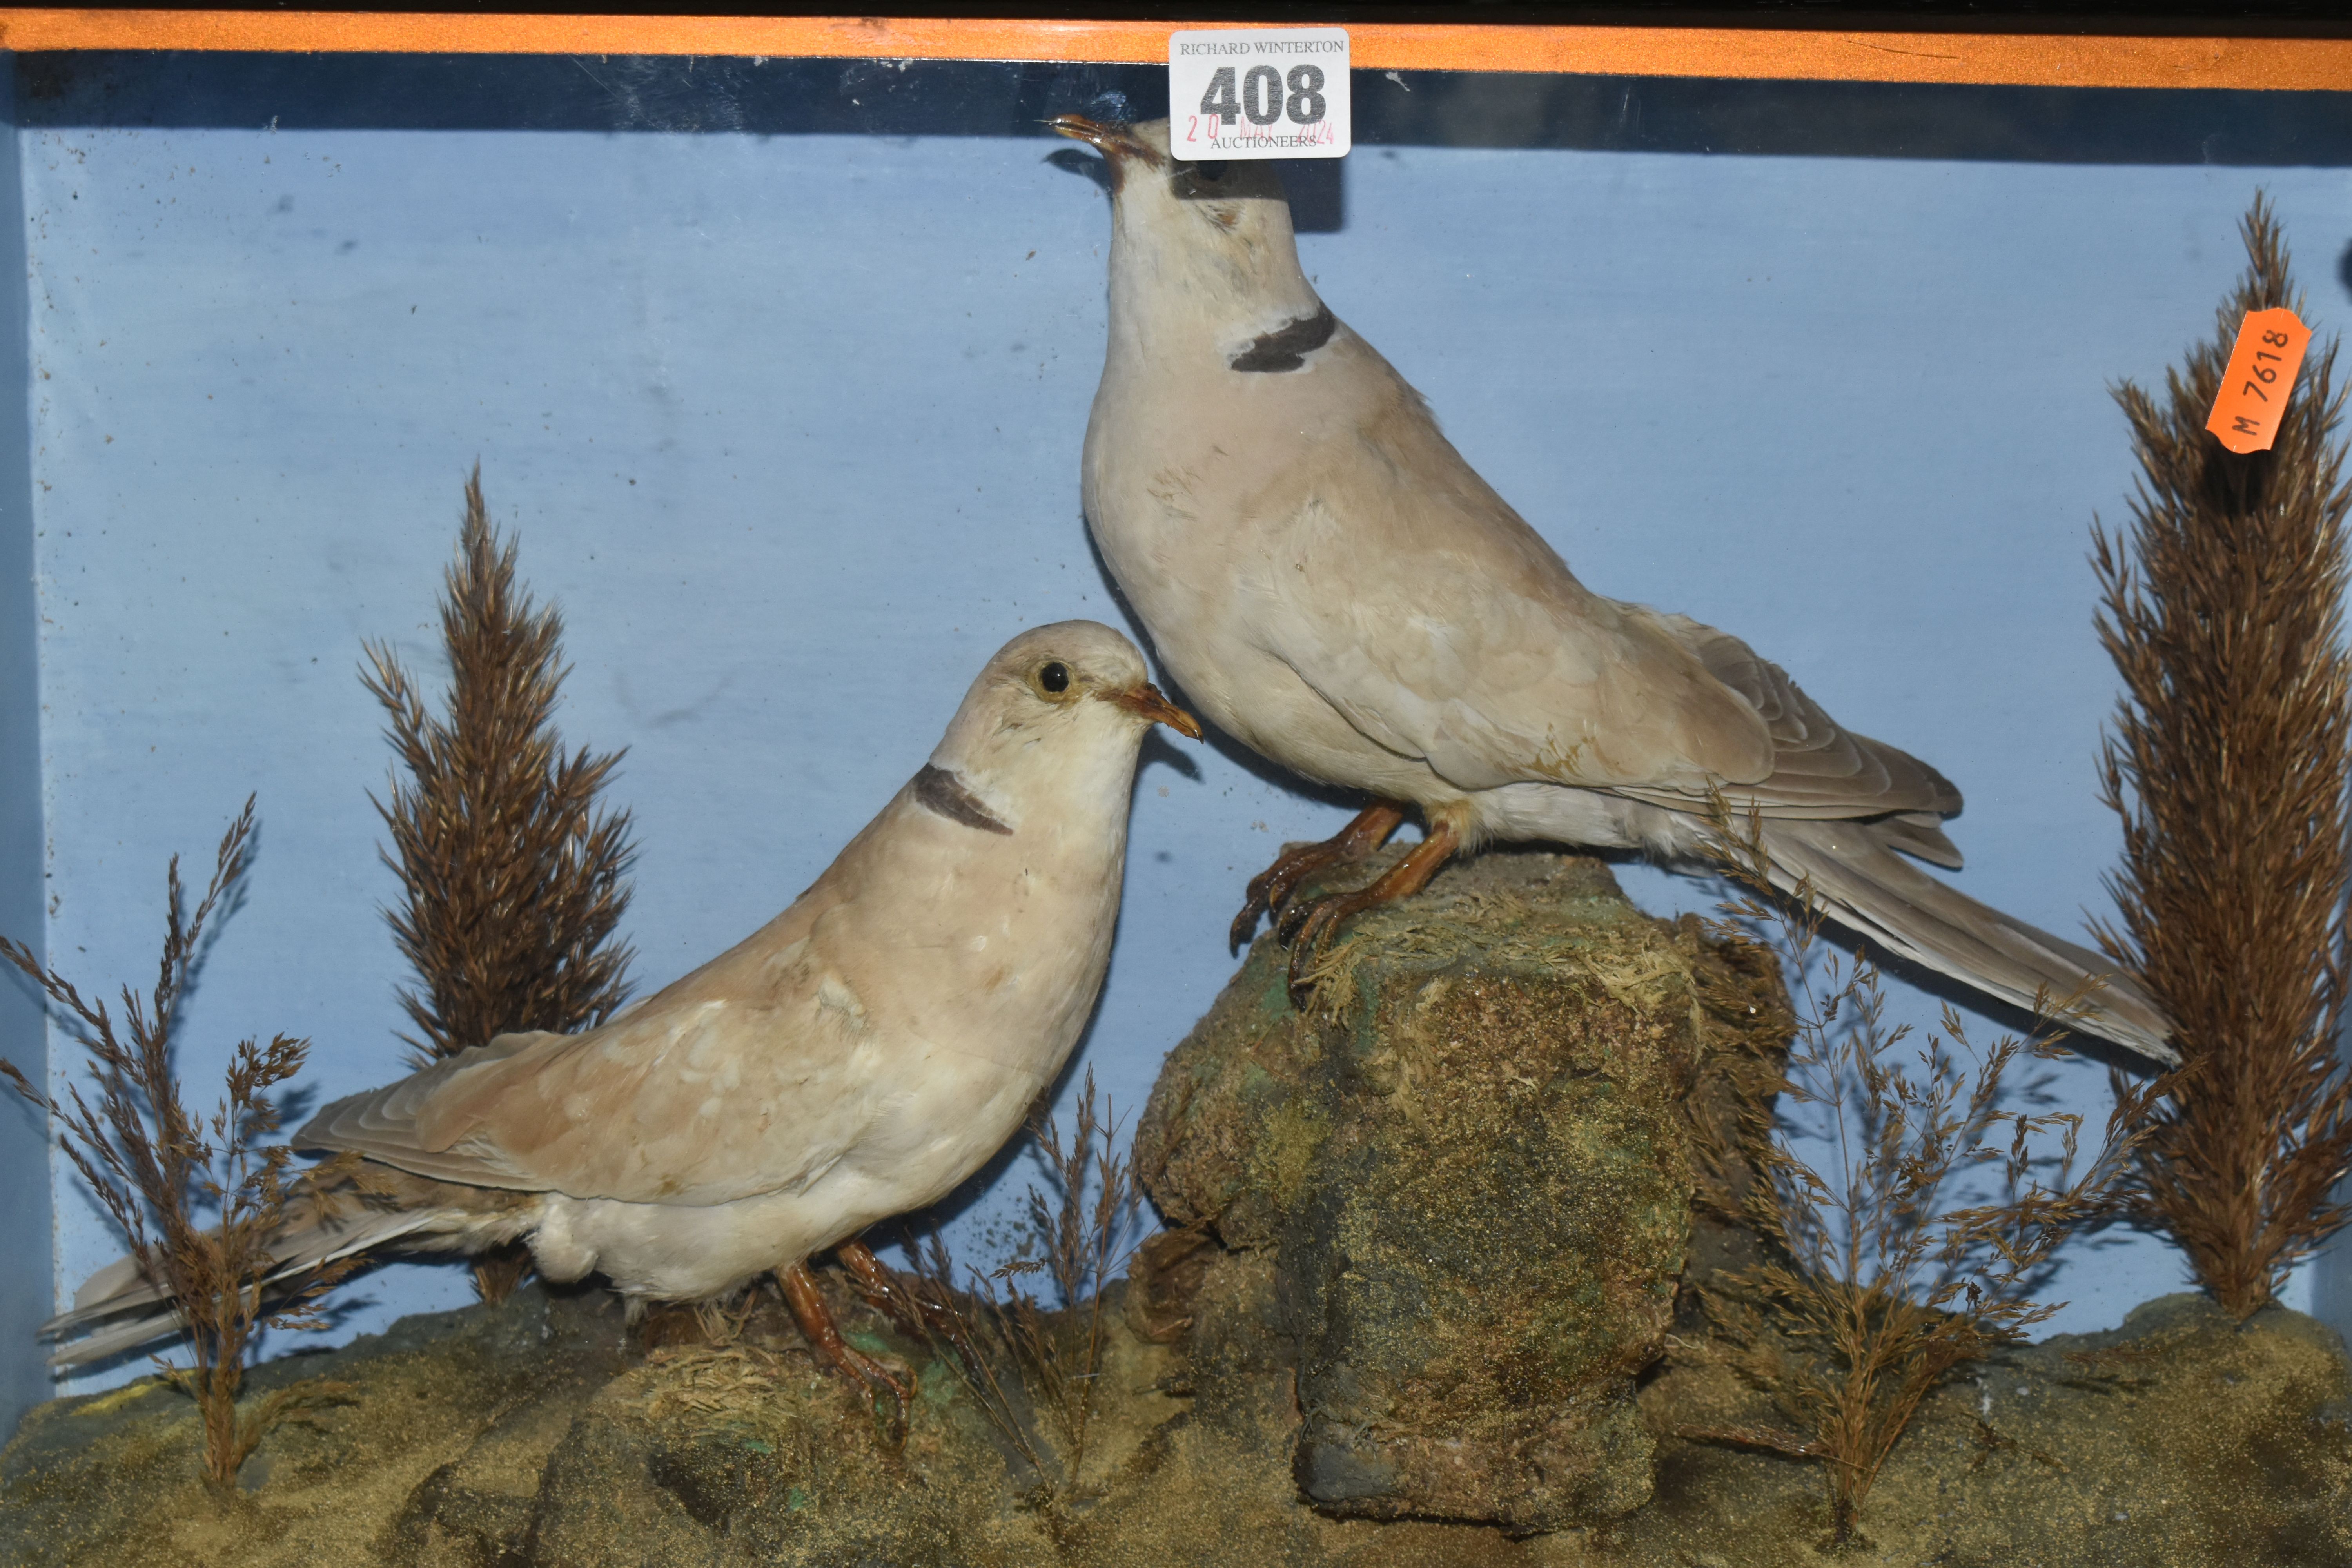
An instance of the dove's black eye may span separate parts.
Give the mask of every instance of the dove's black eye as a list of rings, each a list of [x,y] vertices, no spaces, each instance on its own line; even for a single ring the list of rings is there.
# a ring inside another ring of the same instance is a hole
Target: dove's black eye
[[[1197,179],[1211,184],[1219,183],[1225,177],[1229,163],[1225,161],[1211,161],[1195,164],[1193,171]]]
[[[1050,693],[1060,693],[1066,689],[1071,682],[1068,668],[1061,661],[1047,662],[1039,671],[1039,681],[1044,689]]]

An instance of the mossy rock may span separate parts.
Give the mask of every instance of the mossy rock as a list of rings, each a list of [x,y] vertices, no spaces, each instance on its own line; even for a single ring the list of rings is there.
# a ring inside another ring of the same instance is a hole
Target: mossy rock
[[[1136,1169],[1170,1222],[1211,1232],[1223,1248],[1268,1251],[1284,1328],[1295,1342],[1302,1423],[1294,1462],[1304,1492],[1340,1514],[1457,1519],[1539,1530],[1617,1517],[1649,1497],[1652,1444],[1633,1406],[1633,1378],[1659,1357],[1692,1234],[1694,1199],[1713,1163],[1691,1109],[1695,1086],[1735,1077],[1784,1042],[1785,1002],[1769,956],[1704,941],[1694,921],[1656,921],[1631,906],[1601,863],[1547,853],[1488,854],[1448,868],[1423,896],[1359,915],[1318,962],[1305,1010],[1292,1006],[1285,952],[1264,937],[1206,1016],[1170,1058],[1138,1129]]]

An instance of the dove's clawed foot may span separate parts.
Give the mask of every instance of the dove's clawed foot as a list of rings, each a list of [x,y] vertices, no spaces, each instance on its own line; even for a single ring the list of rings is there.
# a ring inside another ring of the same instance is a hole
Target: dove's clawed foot
[[[913,1390],[911,1381],[894,1374],[886,1363],[854,1348],[843,1337],[804,1260],[773,1271],[786,1303],[811,1348],[837,1369],[876,1391],[887,1393],[895,1402],[894,1419],[901,1424]]]
[[[961,1326],[941,1317],[938,1304],[927,1300],[879,1259],[860,1238],[839,1244],[835,1253],[850,1273],[855,1289],[876,1309],[882,1311],[910,1334],[951,1331]]]
[[[1244,909],[1235,916],[1229,931],[1229,945],[1236,951],[1250,941],[1261,914],[1283,915],[1296,889],[1312,874],[1331,866],[1358,859],[1380,847],[1404,820],[1407,809],[1397,803],[1381,801],[1365,809],[1330,839],[1288,850],[1247,884]]]
[[[1427,837],[1372,883],[1360,889],[1328,895],[1286,908],[1277,922],[1276,935],[1291,943],[1288,983],[1293,1005],[1303,1007],[1312,990],[1311,972],[1326,941],[1342,921],[1366,909],[1412,895],[1423,889],[1462,844],[1461,833],[1451,821],[1440,816],[1431,822]]]

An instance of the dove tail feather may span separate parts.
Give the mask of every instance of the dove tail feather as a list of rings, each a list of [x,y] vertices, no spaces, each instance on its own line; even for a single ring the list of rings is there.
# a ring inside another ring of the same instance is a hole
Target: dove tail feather
[[[367,1171],[363,1188],[379,1205],[389,1197],[401,1206],[352,1209],[343,1204],[309,1208],[270,1239],[271,1268],[263,1283],[264,1290],[299,1279],[315,1268],[376,1248],[471,1253],[525,1234],[538,1220],[537,1204],[507,1193],[462,1193],[381,1169]],[[97,1271],[77,1290],[72,1308],[42,1324],[40,1338],[58,1343],[47,1360],[54,1368],[71,1368],[103,1361],[183,1329],[177,1311],[166,1294],[142,1273],[134,1258],[123,1258]],[[433,1202],[431,1188],[451,1201]]]
[[[1895,851],[1903,837],[1874,820],[1764,820],[1759,825],[1775,886],[1789,893],[1806,879],[1830,915],[1907,959],[2028,1010],[2044,987],[2052,999],[2063,999],[2095,976],[2105,982],[2070,1026],[2168,1066],[2179,1065],[2169,1020],[2139,984],[2102,954],[2003,914],[1929,875]]]

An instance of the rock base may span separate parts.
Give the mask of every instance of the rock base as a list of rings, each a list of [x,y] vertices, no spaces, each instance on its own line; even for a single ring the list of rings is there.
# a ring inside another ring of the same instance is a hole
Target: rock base
[[[61,1568],[1818,1568],[1829,1526],[1822,1479],[1811,1464],[1675,1436],[1778,1421],[1713,1352],[1685,1278],[1743,1262],[1743,1237],[1703,1217],[1740,1178],[1719,1131],[1786,1031],[1773,961],[1633,911],[1602,867],[1564,857],[1508,855],[1452,868],[1423,897],[1351,922],[1302,1015],[1264,942],[1166,1068],[1137,1138],[1136,1163],[1169,1221],[1111,1293],[1085,1455],[1028,1457],[937,1348],[897,1334],[828,1275],[823,1285],[855,1343],[905,1363],[920,1387],[900,1431],[811,1358],[772,1294],[734,1322],[672,1310],[629,1329],[608,1294],[529,1288],[503,1305],[406,1320],[386,1335],[258,1368],[255,1394],[313,1379],[342,1392],[267,1436],[229,1498],[204,1487],[194,1407],[155,1380],[35,1409],[0,1458],[0,1563]],[[2053,1341],[1973,1365],[1927,1400],[1876,1482],[1843,1562],[1916,1568],[2335,1568],[2352,1560],[2352,1373],[2332,1332],[2279,1310],[2236,1327],[2197,1297],[2146,1305],[2116,1333]]]
[[[1633,1378],[1661,1356],[1692,1234],[1694,1197],[1706,1160],[1688,1107],[1695,1088],[1785,1044],[1783,992],[1769,955],[1704,941],[1696,921],[1659,922],[1631,906],[1598,861],[1516,851],[1456,862],[1421,896],[1360,914],[1324,956],[1304,1010],[1291,1005],[1285,952],[1265,936],[1202,1022],[1171,1056],[1137,1131],[1135,1166],[1164,1217],[1270,1261],[1282,1334],[1296,1344],[1302,1429],[1294,1468],[1304,1494],[1335,1514],[1452,1519],[1530,1530],[1601,1521],[1637,1509],[1650,1495],[1653,1444],[1633,1405]]]

